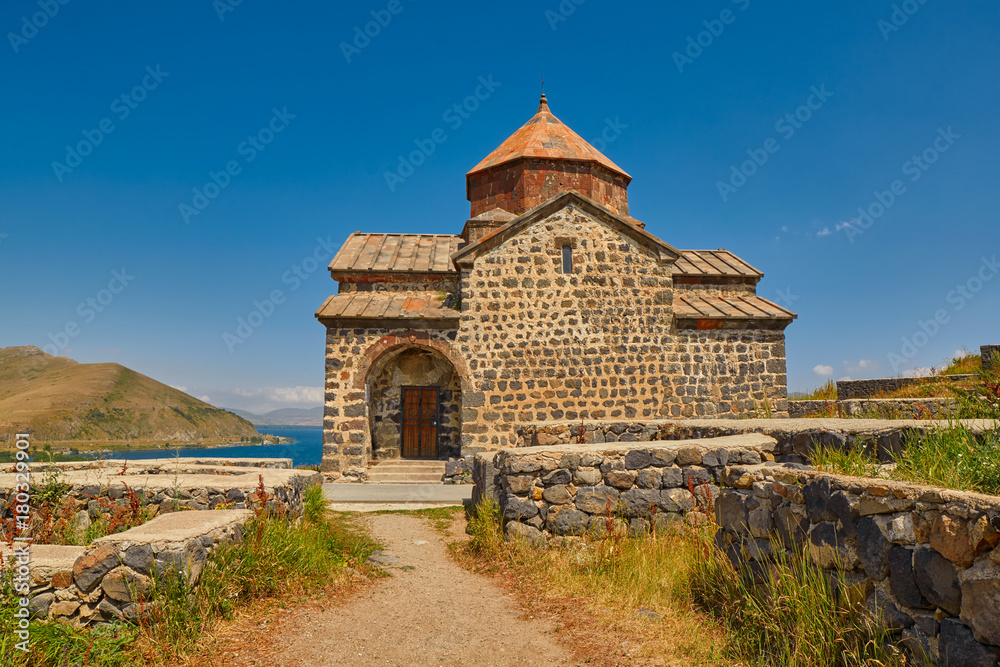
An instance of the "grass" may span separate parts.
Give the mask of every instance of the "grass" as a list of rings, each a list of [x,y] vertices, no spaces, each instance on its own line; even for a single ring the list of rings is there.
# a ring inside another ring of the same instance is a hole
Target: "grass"
[[[837,391],[836,382],[832,380],[827,380],[823,385],[812,392],[804,395],[798,396],[792,400],[820,400],[837,401]]]
[[[31,622],[31,653],[26,656],[10,649],[13,616],[5,611],[16,600],[7,579],[0,601],[0,653],[12,666],[87,665],[106,667],[129,664],[168,665],[188,659],[201,649],[202,639],[222,621],[233,617],[240,611],[270,600],[297,599],[307,592],[346,585],[353,572],[366,571],[365,560],[379,546],[346,517],[327,511],[321,487],[317,485],[306,490],[303,520],[294,521],[279,513],[261,512],[247,521],[243,541],[217,547],[207,562],[195,587],[184,575],[172,570],[157,578],[142,605],[148,616],[139,626],[117,623],[94,629],[80,629],[56,622]]]
[[[879,476],[899,481],[995,495],[1000,495],[1000,427],[978,433],[959,423],[953,423],[949,427],[929,430],[924,437],[908,439],[903,452],[897,455],[894,466],[880,467],[871,448],[843,450],[817,446],[811,457],[815,465],[831,472],[856,476]]]
[[[559,598],[572,600],[571,607],[589,606],[593,653],[604,656],[616,641],[628,640],[639,645],[628,661],[663,660],[670,664],[774,666],[801,665],[809,666],[902,665],[901,658],[883,644],[886,636],[862,610],[861,599],[832,588],[824,572],[801,559],[779,559],[763,579],[754,580],[747,571],[737,571],[713,544],[714,523],[692,528],[683,523],[677,531],[640,537],[627,537],[620,533],[606,539],[584,538],[567,548],[538,551],[526,545],[504,542],[497,505],[486,501],[469,518],[470,539],[463,554],[482,569],[502,573],[521,587],[522,596],[551,609]]]

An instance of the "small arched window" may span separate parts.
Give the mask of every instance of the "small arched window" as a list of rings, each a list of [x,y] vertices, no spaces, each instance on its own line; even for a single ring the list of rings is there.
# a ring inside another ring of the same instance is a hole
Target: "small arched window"
[[[572,246],[568,244],[564,244],[562,247],[562,265],[564,274],[571,274],[573,271]]]

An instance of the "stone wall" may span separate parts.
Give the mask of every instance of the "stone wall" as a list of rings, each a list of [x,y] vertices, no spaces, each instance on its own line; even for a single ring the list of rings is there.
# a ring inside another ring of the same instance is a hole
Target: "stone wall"
[[[734,563],[764,568],[777,551],[786,550],[790,556],[805,550],[816,564],[837,574],[837,581],[863,595],[869,610],[880,612],[882,621],[914,653],[926,653],[936,664],[963,665],[1000,665],[1000,551],[1000,498],[893,482],[763,466],[730,466],[722,480],[723,489],[716,505],[719,530],[716,541]]]
[[[840,401],[813,400],[788,402],[788,413],[790,418],[799,418],[819,415],[828,416],[831,411],[838,417],[863,417],[881,419],[945,419],[957,413],[958,405],[956,399],[944,398],[921,398],[919,399],[851,399]]]
[[[736,565],[761,572],[780,550],[791,558],[803,553],[861,596],[903,646],[949,665],[1000,665],[1000,498],[882,480],[854,478],[820,472],[799,464],[773,462],[779,443],[764,435],[749,435],[651,445],[652,431],[619,430],[615,425],[590,431],[596,436],[644,438],[645,442],[537,446],[476,455],[474,499],[490,495],[498,499],[508,539],[523,539],[541,546],[585,534],[599,537],[610,531],[641,533],[686,522],[704,524],[712,511],[718,527],[716,543]]]
[[[475,479],[480,494],[491,495],[499,500],[507,535],[542,542],[549,536],[581,535],[586,532],[601,534],[623,521],[631,532],[648,531],[652,526],[663,527],[685,519],[707,521],[714,499],[719,496],[718,484],[728,464],[756,464],[773,459],[774,440],[766,436],[751,434],[709,440],[665,443],[661,446],[614,443],[586,445],[565,445],[500,450],[491,463],[497,477],[487,480],[485,466],[477,465]],[[476,459],[488,459],[489,454],[480,454]]]
[[[369,414],[368,401],[377,388],[372,386],[386,366],[398,355],[413,351],[436,352],[453,367],[456,383],[462,396],[468,396],[467,369],[454,346],[457,330],[407,330],[364,328],[328,328],[327,333],[323,455],[321,469],[328,479],[364,480],[367,474],[367,466],[372,457],[372,419],[377,415]]]
[[[908,439],[921,436],[931,429],[948,427],[952,422],[928,420],[889,420],[810,418],[806,419],[706,419],[545,423],[525,424],[517,430],[516,447],[528,447],[572,443],[640,442],[711,438],[750,433],[759,433],[772,437],[777,443],[773,454],[778,462],[808,463],[811,451],[818,444],[827,447],[867,451],[883,462],[891,462],[895,453],[901,452]],[[988,431],[997,427],[991,420],[960,420],[962,424],[974,432]]]
[[[992,359],[993,355],[1000,355],[1000,345],[985,345],[980,347],[981,353],[982,365],[984,369],[990,369],[992,366]]]
[[[920,378],[890,378],[842,381],[837,382],[837,394],[838,400],[865,398],[872,398],[884,394],[893,392],[919,382],[928,381],[928,377]],[[934,376],[934,381],[947,382],[954,382],[974,380],[974,375],[964,374],[966,375],[948,375]]]
[[[4,553],[5,558],[13,556],[15,563],[28,565],[30,571],[29,608],[34,618],[48,618],[82,624],[103,623],[119,620],[137,622],[144,611],[143,606],[155,578],[173,569],[191,583],[196,583],[209,554],[221,544],[242,539],[242,526],[252,513],[246,510],[216,510],[177,513],[160,516],[137,528],[96,540],[88,547],[70,547],[31,545],[28,558],[19,558],[16,552]]]

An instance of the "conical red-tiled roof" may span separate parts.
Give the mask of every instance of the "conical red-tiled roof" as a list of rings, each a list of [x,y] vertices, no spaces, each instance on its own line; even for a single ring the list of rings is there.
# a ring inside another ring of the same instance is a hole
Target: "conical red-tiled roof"
[[[562,160],[596,163],[631,180],[628,174],[563,123],[551,113],[545,95],[542,94],[538,111],[534,116],[468,173],[470,175],[522,158],[532,158]]]

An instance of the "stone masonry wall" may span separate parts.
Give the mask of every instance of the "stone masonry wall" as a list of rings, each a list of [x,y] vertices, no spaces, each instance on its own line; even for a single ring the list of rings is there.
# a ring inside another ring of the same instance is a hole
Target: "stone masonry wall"
[[[883,623],[912,653],[929,655],[932,664],[987,666],[1000,665],[1000,560],[1000,498],[880,480],[847,477],[812,471],[760,466],[730,466],[723,480],[724,488],[715,507],[720,528],[716,541],[735,564],[763,569],[779,550],[796,555],[804,550],[816,564],[835,573],[839,582],[864,597],[868,609],[879,612]]]
[[[490,495],[499,498],[507,539],[523,539],[543,547],[586,533],[597,538],[613,530],[637,534],[686,522],[704,525],[712,508],[718,527],[716,542],[736,566],[761,573],[782,549],[790,559],[803,553],[854,592],[911,653],[929,655],[934,664],[995,666],[1000,663],[1000,498],[895,482],[841,476],[772,461],[778,443],[760,434],[653,445],[646,442],[538,446],[477,455],[475,469],[476,497]]]
[[[463,303],[459,349],[469,365],[472,385],[486,399],[481,407],[465,404],[463,424],[479,427],[474,435],[475,447],[492,448],[513,444],[515,425],[521,422],[589,418],[654,418],[675,394],[667,378],[666,355],[671,346],[671,269],[634,241],[568,206],[478,258],[474,270],[462,272]],[[562,245],[573,245],[573,274],[562,274]]]
[[[498,474],[498,484],[485,492],[498,498],[508,536],[525,538],[540,543],[550,536],[576,536],[588,533],[602,535],[617,525],[634,533],[646,532],[652,527],[662,528],[683,520],[706,522],[714,500],[720,493],[718,485],[729,463],[757,464],[773,458],[774,439],[752,434],[701,441],[665,443],[660,446],[625,444],[571,445],[501,450],[491,462]],[[476,483],[482,490],[490,482],[477,474]]]
[[[451,330],[422,330],[331,328],[327,330],[325,403],[324,416],[324,442],[321,469],[328,479],[344,479],[359,481],[366,477],[368,464],[372,457],[372,436],[367,403],[373,389],[367,382],[379,376],[382,364],[389,363],[395,354],[410,350],[424,350],[438,352],[453,365],[462,387],[462,394],[466,395],[464,364],[453,345],[458,332]]]
[[[993,355],[1000,355],[1000,345],[985,345],[980,348],[981,353],[982,365],[984,369],[990,369],[992,366],[992,361]]]
[[[884,378],[880,379],[837,381],[837,396],[839,400],[866,398],[872,398],[885,393],[889,393],[928,379],[926,378]],[[975,379],[975,375],[942,375],[935,378],[939,382],[953,382],[966,381]]]
[[[841,417],[864,417],[884,419],[946,419],[957,412],[958,404],[955,399],[941,398],[922,398],[920,399],[851,399],[840,401],[809,400],[808,401],[788,401],[789,415],[792,419],[820,414],[827,415],[832,411]]]

